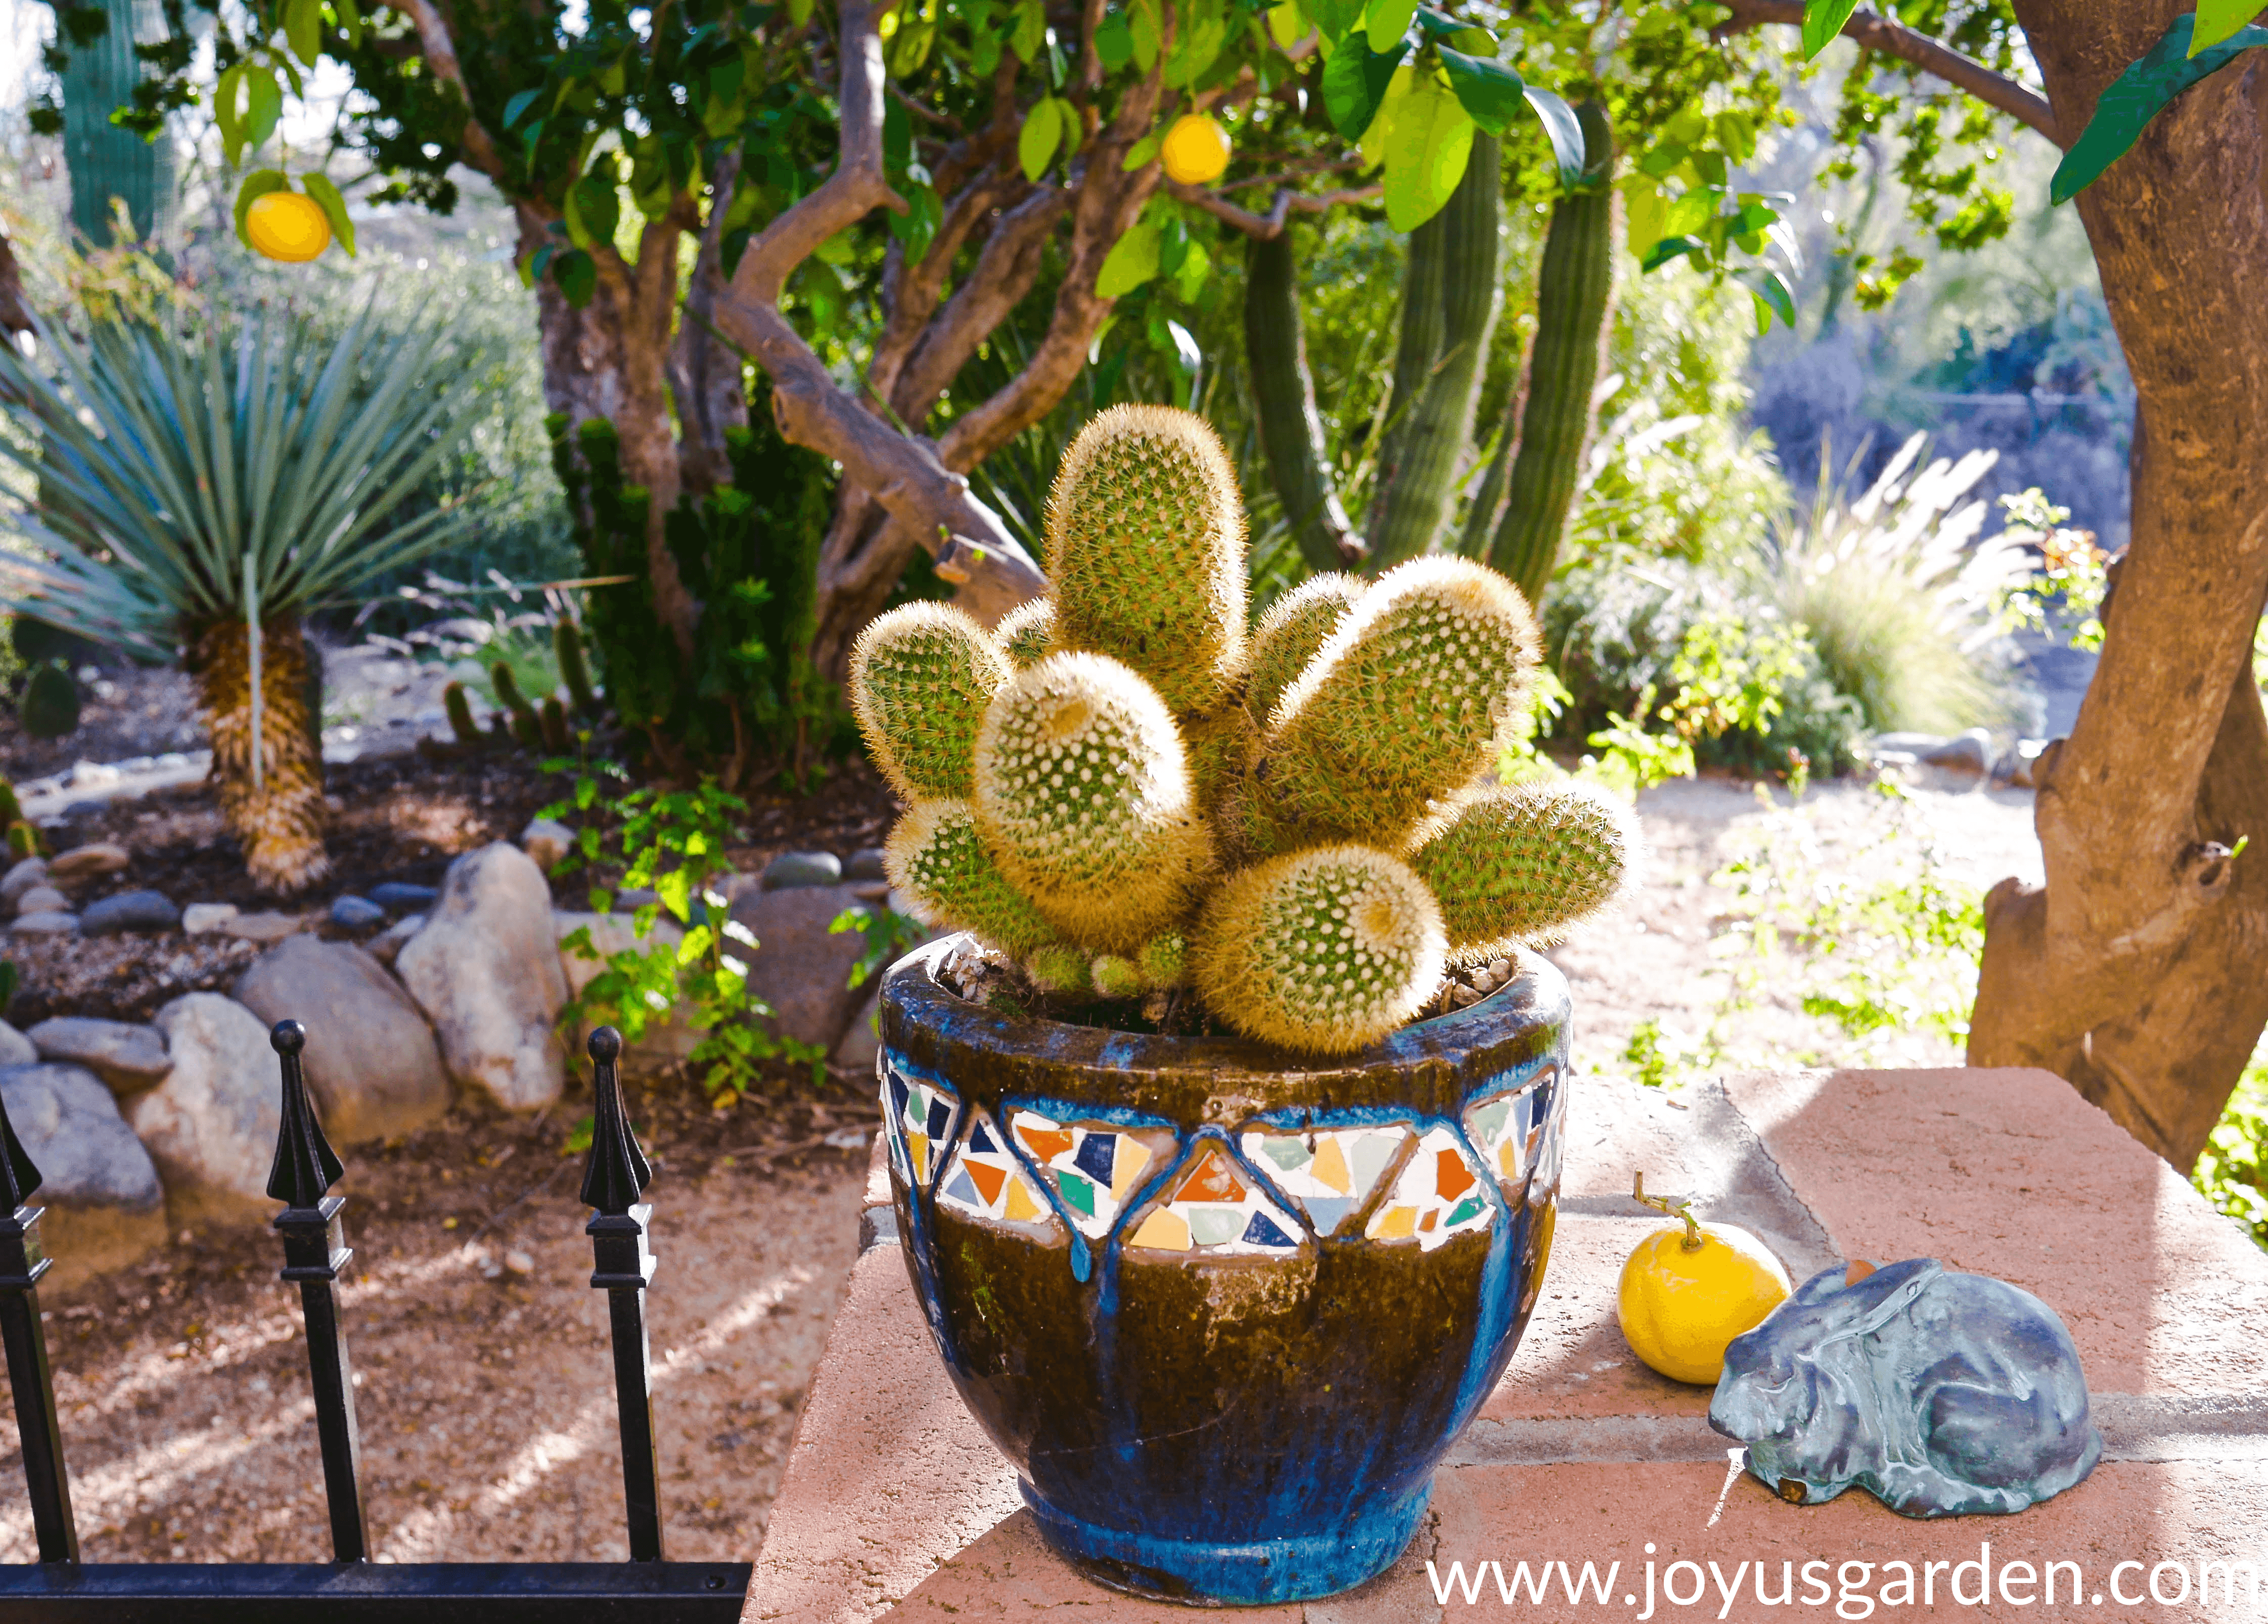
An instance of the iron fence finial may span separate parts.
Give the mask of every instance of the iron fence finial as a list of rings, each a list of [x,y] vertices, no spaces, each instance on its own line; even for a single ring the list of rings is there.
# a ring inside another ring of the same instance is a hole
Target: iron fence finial
[[[11,1212],[24,1205],[42,1183],[44,1178],[13,1129],[6,1111],[4,1099],[0,1099],[0,1197],[4,1197],[4,1206],[0,1212]]]
[[[582,1203],[610,1217],[625,1214],[652,1181],[652,1170],[628,1119],[621,1091],[617,1062],[623,1045],[618,1030],[603,1025],[592,1033],[587,1049],[593,1062],[593,1140],[581,1193]]]
[[[343,1165],[325,1138],[306,1089],[300,1056],[306,1043],[306,1030],[298,1022],[284,1019],[272,1028],[270,1042],[278,1057],[281,1074],[281,1104],[277,1148],[266,1188],[269,1196],[295,1209],[313,1208],[343,1175]]]

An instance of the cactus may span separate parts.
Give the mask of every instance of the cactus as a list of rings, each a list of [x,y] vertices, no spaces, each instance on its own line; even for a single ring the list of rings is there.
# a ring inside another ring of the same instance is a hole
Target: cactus
[[[992,634],[1016,669],[1026,669],[1049,653],[1055,632],[1053,603],[1044,597],[1026,601],[1002,618]]]
[[[535,712],[519,689],[513,673],[505,662],[498,661],[490,667],[491,688],[497,701],[509,719],[510,735],[529,749],[542,749],[543,742],[540,720]]]
[[[477,727],[472,713],[468,694],[462,682],[452,681],[444,687],[443,695],[445,710],[454,737],[459,744],[479,749],[489,742],[488,736]]]
[[[1334,481],[1307,355],[1292,234],[1287,229],[1271,237],[1248,238],[1244,316],[1247,361],[1257,428],[1267,456],[1270,479],[1303,557],[1314,570],[1335,571],[1359,561],[1366,551],[1363,539],[1354,533]]]
[[[1173,718],[1156,693],[1129,668],[1102,655],[1067,653],[1050,656],[1004,686],[985,710],[976,746],[976,805],[992,848],[1011,881],[1068,937],[1097,949],[1131,949],[1175,914],[1207,867],[1210,844],[1194,808],[1185,749]]]
[[[972,793],[973,751],[978,725],[995,693],[1011,675],[1006,658],[994,640],[965,612],[941,603],[917,602],[875,621],[857,639],[850,663],[854,714],[877,767],[892,786],[910,801],[924,796],[966,798]]]
[[[1420,827],[1407,861],[1440,902],[1452,959],[1467,963],[1488,962],[1521,945],[1544,945],[1557,941],[1614,900],[1637,842],[1629,812],[1614,797],[1581,785],[1525,783],[1479,793],[1452,806]]]
[[[18,718],[26,734],[35,739],[51,740],[69,735],[77,728],[80,718],[80,700],[75,682],[70,672],[59,664],[49,662],[35,667],[18,702]]]
[[[1048,517],[1048,572],[1054,585],[1057,647],[1111,655],[1139,673],[1176,713],[1206,712],[1225,698],[1241,672],[1247,629],[1244,528],[1234,472],[1212,428],[1192,414],[1158,406],[1113,407],[1093,418],[1066,450],[1050,498]]]
[[[26,820],[18,818],[7,825],[5,833],[7,847],[11,857],[18,860],[43,853],[47,844],[36,827]]]
[[[598,720],[603,711],[592,683],[580,628],[571,620],[562,619],[556,624],[554,631],[555,652],[563,682],[577,712],[587,720]]]
[[[555,756],[563,756],[573,749],[574,741],[568,722],[564,705],[555,696],[545,698],[538,712],[539,727],[544,748]]]
[[[1057,1000],[1117,1001],[1193,986],[1197,999],[1145,1008],[1197,1010],[1230,1030],[1307,1053],[1348,1053],[1412,1019],[1435,994],[1446,963],[1553,939],[1611,901],[1624,882],[1632,838],[1624,813],[1585,791],[1484,786],[1498,733],[1515,713],[1538,653],[1533,618],[1516,588],[1481,565],[1447,557],[1413,561],[1367,587],[1348,577],[1321,578],[1287,596],[1248,635],[1241,597],[1210,579],[1226,559],[1241,582],[1241,522],[1217,478],[1218,444],[1194,417],[1147,407],[1101,414],[1067,454],[1049,514],[1057,580],[1052,610],[1020,609],[994,634],[934,603],[907,604],[869,626],[852,661],[853,703],[879,766],[911,804],[886,847],[890,879],[925,925],[964,929],[1021,962],[1033,988]]]

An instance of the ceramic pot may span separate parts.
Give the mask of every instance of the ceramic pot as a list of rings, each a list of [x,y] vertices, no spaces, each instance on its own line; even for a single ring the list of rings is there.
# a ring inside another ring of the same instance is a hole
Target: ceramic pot
[[[1092,1577],[1127,1591],[1188,1602],[1255,1604],[1317,1598],[1360,1583],[1395,1561],[1424,1515],[1435,1465],[1497,1383],[1536,1301],[1552,1236],[1566,1090],[1567,987],[1548,962],[1524,955],[1512,983],[1467,1009],[1411,1026],[1357,1056],[1315,1063],[1243,1039],[1161,1037],[1007,1016],[961,1000],[938,978],[957,938],[927,946],[893,967],[881,988],[881,1085],[902,1252],[936,1343],[967,1406],[1020,1473],[1023,1494],[1049,1543]]]

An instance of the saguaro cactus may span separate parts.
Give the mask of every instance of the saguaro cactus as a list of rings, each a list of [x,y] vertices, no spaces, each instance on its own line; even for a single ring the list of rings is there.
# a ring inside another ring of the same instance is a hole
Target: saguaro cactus
[[[1057,996],[1126,1000],[1192,985],[1205,1011],[1227,1028],[1294,1050],[1335,1054],[1360,1048],[1408,1021],[1437,988],[1445,962],[1553,938],[1610,900],[1624,882],[1631,837],[1619,805],[1581,790],[1538,785],[1498,790],[1484,783],[1498,728],[1519,704],[1537,655],[1534,621],[1517,589],[1483,565],[1454,557],[1417,560],[1368,586],[1351,577],[1322,578],[1289,596],[1249,635],[1244,624],[1242,528],[1211,431],[1189,414],[1144,407],[1101,414],[1067,452],[1050,518],[1057,586],[1051,604],[989,633],[954,612],[917,603],[882,616],[862,637],[851,675],[856,707],[880,768],[912,804],[887,847],[891,880],[929,925],[968,930],[1022,963],[1035,987]]]

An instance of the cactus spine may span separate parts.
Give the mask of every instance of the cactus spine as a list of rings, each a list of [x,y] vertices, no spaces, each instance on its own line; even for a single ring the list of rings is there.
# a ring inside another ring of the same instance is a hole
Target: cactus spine
[[[1049,653],[1055,632],[1053,601],[1043,597],[1027,600],[1003,617],[992,633],[1015,669],[1027,669]]]
[[[1206,584],[1223,548],[1241,582],[1241,525],[1214,479],[1218,444],[1194,417],[1150,408],[1101,414],[1073,443],[1050,510],[1059,571],[1053,614],[1021,609],[994,635],[955,611],[915,603],[880,617],[860,640],[852,671],[853,700],[879,765],[912,804],[887,846],[890,878],[925,924],[965,929],[1020,960],[1033,985],[1057,998],[1123,1000],[1193,985],[1203,1010],[1238,1032],[1301,1052],[1343,1054],[1375,1041],[1410,1018],[1433,994],[1447,958],[1551,939],[1612,899],[1628,867],[1631,834],[1620,808],[1578,792],[1484,786],[1498,729],[1514,714],[1538,652],[1533,619],[1517,591],[1485,566],[1458,558],[1418,559],[1368,587],[1345,577],[1320,579],[1290,595],[1247,638],[1241,595]]]
[[[1065,454],[1049,502],[1048,572],[1053,583],[1057,646],[1109,655],[1138,671],[1176,713],[1204,713],[1225,698],[1241,673],[1246,634],[1244,529],[1233,470],[1211,425],[1189,413],[1152,406],[1120,406],[1100,414],[1079,433]]]
[[[1580,784],[1525,783],[1477,793],[1428,820],[1413,840],[1409,863],[1440,902],[1450,953],[1458,963],[1485,963],[1522,945],[1537,946],[1557,941],[1613,901],[1632,857],[1637,838],[1627,809],[1609,794]]]

